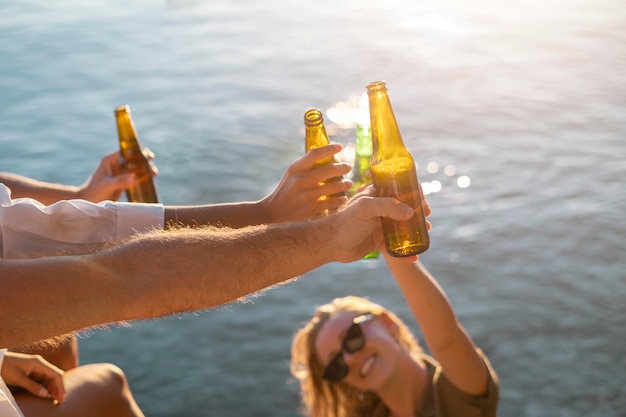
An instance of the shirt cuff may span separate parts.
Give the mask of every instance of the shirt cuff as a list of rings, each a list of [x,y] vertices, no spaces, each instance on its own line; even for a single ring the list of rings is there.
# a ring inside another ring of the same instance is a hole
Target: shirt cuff
[[[148,203],[135,203],[117,202],[117,241],[126,239],[140,233],[144,233],[151,230],[163,230],[164,226],[164,207],[162,204]]]

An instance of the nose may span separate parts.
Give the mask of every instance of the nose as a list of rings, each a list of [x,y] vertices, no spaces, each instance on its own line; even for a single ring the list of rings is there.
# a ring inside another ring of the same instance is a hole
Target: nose
[[[351,367],[356,360],[355,357],[357,357],[359,355],[360,351],[359,351],[352,353],[345,351],[342,353],[345,363],[349,366],[347,367]]]

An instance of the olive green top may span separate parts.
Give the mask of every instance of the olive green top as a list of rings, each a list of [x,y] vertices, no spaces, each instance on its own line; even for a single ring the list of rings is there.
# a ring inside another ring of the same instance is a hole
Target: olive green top
[[[497,417],[497,405],[499,397],[499,383],[498,378],[489,361],[481,350],[477,349],[478,353],[484,361],[488,370],[488,393],[483,396],[473,396],[461,391],[449,381],[442,373],[442,368],[432,357],[425,355],[421,358],[426,362],[430,382],[425,390],[420,408],[415,412],[414,417]],[[377,417],[388,416],[388,411],[382,401],[371,415]]]

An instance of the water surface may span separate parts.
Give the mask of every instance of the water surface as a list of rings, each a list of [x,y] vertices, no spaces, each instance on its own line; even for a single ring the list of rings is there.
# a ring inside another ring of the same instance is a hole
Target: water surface
[[[302,115],[308,107],[320,107],[328,115],[356,101],[369,81],[385,79],[404,139],[419,164],[419,178],[435,191],[427,196],[433,209],[431,248],[422,258],[447,291],[461,321],[490,358],[501,379],[500,416],[623,416],[626,409],[626,336],[626,221],[622,218],[626,208],[626,79],[623,75],[626,62],[626,7],[618,0],[462,2],[458,1],[354,1],[305,3],[285,1],[91,1],[60,0],[56,2],[4,0],[0,8],[0,169],[51,181],[74,184],[82,183],[103,155],[118,146],[112,110],[119,104],[130,104],[143,143],[157,153],[160,195],[166,204],[189,204],[259,199],[273,188],[289,163],[303,153]],[[110,361],[124,368],[139,403],[148,416],[293,416],[298,414],[297,386],[287,371],[291,336],[319,304],[346,294],[368,296],[411,320],[401,295],[381,261],[327,265],[290,284],[266,292],[250,301],[196,314],[138,323],[132,327],[90,331],[81,340],[82,362]],[[352,142],[354,129],[336,127],[327,116],[334,141]]]

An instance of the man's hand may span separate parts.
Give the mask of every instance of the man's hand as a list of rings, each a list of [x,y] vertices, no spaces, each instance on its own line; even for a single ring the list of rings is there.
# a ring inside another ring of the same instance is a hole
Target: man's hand
[[[330,179],[343,176],[351,170],[351,165],[344,163],[335,163],[313,169],[314,164],[318,161],[331,157],[342,150],[341,144],[332,144],[311,151],[295,161],[288,167],[275,190],[262,200],[261,205],[267,213],[271,223],[308,219],[323,211],[336,209],[347,202],[348,198],[344,196],[321,199],[320,197],[348,191],[353,183],[349,180],[333,181],[325,182]]]
[[[119,166],[120,154],[118,150],[103,157],[100,163],[86,183],[81,186],[78,195],[81,198],[95,203],[106,200],[118,201],[123,191],[134,185],[135,179],[134,174],[120,174],[120,164]],[[158,174],[158,170],[152,162],[155,154],[145,147],[142,151],[150,162],[153,177]]]
[[[334,246],[340,250],[340,258],[342,262],[349,262],[360,259],[372,250],[381,248],[385,251],[380,222],[380,217],[388,217],[398,220],[407,220],[413,215],[414,211],[411,207],[393,198],[383,197],[372,197],[375,193],[373,186],[369,186],[352,198],[348,204],[335,213],[327,217],[326,221],[332,222],[332,229],[335,233],[333,237],[338,241]]]
[[[395,262],[405,262],[414,263],[418,261],[418,255],[407,257],[400,258],[391,256],[386,250],[384,243],[383,242],[380,249],[385,259],[388,264]],[[431,213],[431,209],[425,197],[424,198],[423,190],[420,183],[420,192],[423,210],[424,210],[425,217],[429,217]],[[426,225],[429,232],[432,227],[431,221],[426,220]]]

